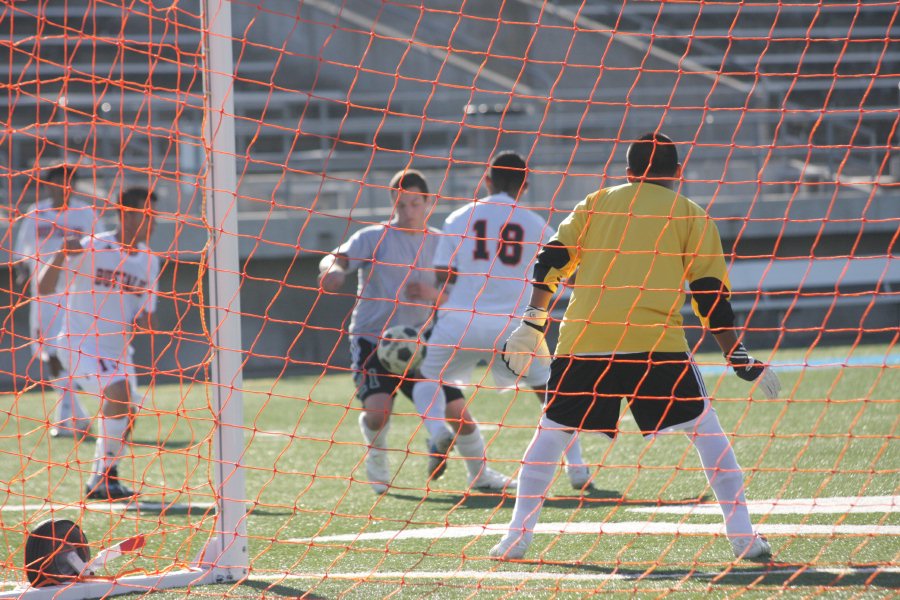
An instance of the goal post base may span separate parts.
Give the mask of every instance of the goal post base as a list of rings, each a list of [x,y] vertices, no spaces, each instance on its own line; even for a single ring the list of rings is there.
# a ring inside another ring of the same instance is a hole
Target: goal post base
[[[13,598],[28,600],[81,600],[118,595],[140,593],[219,582],[212,572],[217,569],[188,568],[181,570],[153,575],[136,575],[107,580],[88,580],[64,585],[40,587],[23,587],[0,593],[0,599]],[[221,582],[227,581],[223,578]]]
[[[194,566],[185,569],[155,574],[133,575],[110,579],[90,579],[62,585],[39,587],[39,588],[23,585],[11,590],[0,592],[0,600],[10,598],[30,600],[85,600],[118,595],[151,592],[167,589],[204,585],[234,583],[249,577],[249,568],[245,566]],[[246,558],[246,538],[239,544],[230,546],[223,551],[220,537],[211,539],[194,563],[202,564],[227,564],[220,561],[230,558]]]

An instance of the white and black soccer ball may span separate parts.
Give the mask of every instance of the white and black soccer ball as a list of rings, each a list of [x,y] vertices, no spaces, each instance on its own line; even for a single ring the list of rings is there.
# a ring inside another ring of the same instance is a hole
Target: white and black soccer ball
[[[420,348],[418,340],[419,334],[415,328],[409,326],[399,325],[387,329],[383,334],[377,348],[377,356],[382,365],[393,374],[401,375],[415,371],[421,363],[424,353],[424,348]]]

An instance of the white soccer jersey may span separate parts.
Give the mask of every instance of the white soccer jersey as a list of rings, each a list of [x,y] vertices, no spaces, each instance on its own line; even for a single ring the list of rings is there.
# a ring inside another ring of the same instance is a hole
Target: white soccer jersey
[[[516,205],[514,200],[504,192],[481,199],[453,212],[445,221],[439,246],[434,261],[437,266],[450,266],[458,275],[446,301],[441,306],[442,310],[474,310],[476,314],[499,315],[520,315],[530,300],[529,276],[541,244],[549,235],[546,221],[533,211]]]
[[[72,273],[67,294],[67,311],[62,333],[63,344],[73,351],[88,343],[104,357],[117,360],[126,360],[134,320],[142,312],[154,313],[157,301],[157,283],[160,267],[159,259],[143,244],[139,244],[135,251],[130,252],[119,242],[117,232],[109,232],[82,239],[83,252],[72,255],[67,259],[65,267]]]
[[[32,275],[30,283],[33,296],[37,296],[37,279],[36,274],[48,260],[48,256],[53,254],[60,249],[66,237],[88,235],[92,233],[97,219],[94,209],[85,202],[72,198],[65,208],[57,208],[49,198],[40,201],[20,218],[14,248],[14,260],[24,259]],[[65,289],[61,278],[58,288],[60,292]]]
[[[395,325],[404,325],[419,328],[427,321],[433,310],[430,304],[407,298],[404,292],[407,285],[413,282],[436,286],[433,257],[438,243],[437,229],[429,229],[429,235],[400,230],[386,223],[362,228],[333,252],[347,257],[349,264],[348,271],[358,270],[358,299],[353,311],[349,330],[351,334],[377,341],[385,329]]]
[[[38,275],[41,269],[61,247],[66,237],[93,234],[97,218],[93,207],[82,201],[72,198],[64,209],[55,207],[51,199],[41,200],[21,217],[18,223],[13,253],[13,260],[25,259],[25,264],[30,272],[29,285],[32,300],[30,304],[30,328],[32,338],[36,341],[57,335],[63,320],[61,313],[65,306],[65,290],[69,280],[65,274],[59,278],[56,293],[42,295],[38,294]]]

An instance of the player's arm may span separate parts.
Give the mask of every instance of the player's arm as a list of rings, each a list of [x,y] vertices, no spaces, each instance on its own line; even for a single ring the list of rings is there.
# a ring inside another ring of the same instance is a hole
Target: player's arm
[[[82,252],[84,249],[79,238],[75,237],[70,237],[65,239],[62,249],[55,253],[51,261],[50,261],[40,269],[38,277],[38,293],[42,295],[55,293],[61,275],[65,269],[65,262],[68,255]]]
[[[34,223],[27,214],[19,217],[16,221],[13,226],[16,232],[13,245],[14,251],[12,257],[11,266],[13,270],[15,283],[19,286],[26,286],[28,280],[32,275],[29,260],[33,258],[35,252],[36,242],[36,236]]]
[[[323,257],[319,264],[319,274],[318,281],[321,288],[327,292],[336,292],[343,286],[346,280],[346,274],[349,267],[349,260],[347,256],[339,253],[332,253]]]
[[[440,306],[446,298],[448,290],[448,282],[451,277],[455,280],[455,273],[452,273],[449,267],[434,267],[436,285],[431,285],[425,282],[419,281],[410,282],[405,287],[405,296],[411,300],[435,306]]]
[[[735,328],[735,317],[730,301],[730,291],[726,283],[714,277],[704,277],[690,283],[694,309],[706,328],[711,332],[726,359],[738,377],[749,382],[758,381],[760,387],[770,399],[777,398],[781,387],[777,375],[761,361],[750,356],[746,348],[739,338]]]
[[[560,281],[571,274],[577,265],[577,261],[570,253],[568,248],[558,239],[554,238],[542,248],[537,257],[533,275],[533,284],[530,302],[517,329],[513,331],[503,347],[502,358],[511,371],[519,375],[525,375],[535,360],[547,361],[549,357],[549,350],[545,338],[548,322],[548,307]]]
[[[437,266],[436,269],[437,290],[438,295],[434,302],[436,306],[440,306],[446,299],[449,294],[450,287],[456,283],[458,275],[456,271],[450,266]]]
[[[712,333],[728,362],[738,377],[749,382],[756,382],[769,398],[776,398],[780,391],[780,383],[776,375],[765,364],[749,355],[735,328],[735,317],[730,301],[731,293],[721,240],[716,224],[701,207],[691,204],[687,208],[693,211],[694,218],[682,221],[688,227],[684,254],[686,279],[689,283],[692,296],[691,301],[694,310],[704,326]]]

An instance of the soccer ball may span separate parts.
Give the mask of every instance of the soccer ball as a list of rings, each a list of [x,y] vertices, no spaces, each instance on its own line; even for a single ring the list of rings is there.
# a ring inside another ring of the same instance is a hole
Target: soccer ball
[[[421,363],[424,352],[419,347],[418,339],[419,335],[416,329],[408,326],[398,325],[385,330],[377,348],[377,356],[382,365],[393,374],[402,375],[416,370]]]

